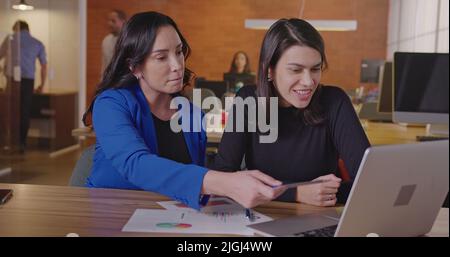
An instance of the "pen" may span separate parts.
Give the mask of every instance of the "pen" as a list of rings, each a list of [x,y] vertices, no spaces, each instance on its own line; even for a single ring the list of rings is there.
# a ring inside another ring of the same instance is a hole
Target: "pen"
[[[245,209],[246,213],[245,214],[246,218],[248,218],[252,223],[254,220],[254,215],[250,209],[248,208]]]
[[[202,207],[206,206],[209,200],[210,196],[211,195],[202,195],[200,199],[200,203],[201,207]]]

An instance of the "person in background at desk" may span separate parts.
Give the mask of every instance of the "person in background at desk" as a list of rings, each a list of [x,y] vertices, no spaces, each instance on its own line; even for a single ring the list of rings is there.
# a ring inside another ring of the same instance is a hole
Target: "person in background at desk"
[[[31,36],[28,23],[22,20],[17,20],[13,26],[13,34],[11,37],[7,37],[0,47],[0,60],[5,57],[13,59],[10,61],[6,61],[5,75],[10,78],[14,78],[20,75],[20,152],[24,153],[26,146],[26,141],[30,123],[31,103],[34,89],[35,75],[35,63],[37,58],[41,66],[40,73],[41,78],[40,83],[35,92],[41,92],[46,81],[47,69],[47,63],[45,47],[42,42],[32,36]],[[16,67],[21,67],[18,71]],[[13,79],[8,79],[8,81],[13,81]]]
[[[337,201],[342,203],[346,200],[366,148],[370,145],[349,98],[343,90],[337,87],[321,85],[320,81],[322,72],[327,66],[324,42],[318,31],[303,19],[280,19],[269,29],[263,41],[260,56],[257,88],[244,86],[236,95],[241,98],[278,97],[278,136],[274,143],[260,143],[259,133],[246,131],[242,132],[224,132],[214,164],[215,169],[225,171],[239,170],[244,156],[247,169],[257,169],[279,180],[293,182],[316,180],[324,180],[320,183],[300,186],[288,190],[277,199],[282,201],[299,202],[320,206],[334,206]],[[338,170],[338,161],[340,157],[344,162],[350,177],[349,181],[343,181]],[[245,113],[245,126],[249,125],[248,119],[249,115]],[[231,114],[236,118],[236,106]],[[228,122],[228,126],[237,126]]]
[[[210,194],[230,197],[245,207],[251,207],[272,200],[284,191],[283,187],[272,188],[282,183],[256,170],[230,173],[216,171],[201,167],[205,164],[206,134],[203,129],[198,132],[186,131],[174,132],[169,124],[178,110],[170,108],[171,101],[187,84],[191,78],[192,72],[185,67],[185,61],[190,53],[190,48],[174,22],[170,17],[154,12],[145,12],[134,15],[125,25],[119,37],[112,60],[106,69],[102,80],[98,86],[94,99],[83,118],[83,122],[88,126],[87,117],[92,112],[93,127],[96,134],[96,142],[94,160],[91,174],[87,180],[87,187],[130,189],[152,191],[165,195],[182,202],[193,208],[199,209]],[[189,111],[181,113],[181,120],[191,120],[190,126],[200,123],[203,113],[191,103]]]
[[[111,32],[106,36],[105,36],[102,42],[102,61],[101,72],[103,73],[107,66],[111,60],[118,37],[121,30],[126,21],[126,13],[121,10],[113,9],[108,15],[108,26]]]
[[[248,55],[243,51],[239,51],[234,54],[230,67],[229,72],[224,74],[224,81],[227,81],[228,92],[235,93],[242,87],[249,84],[254,85],[255,83],[255,76],[251,73],[250,62]]]

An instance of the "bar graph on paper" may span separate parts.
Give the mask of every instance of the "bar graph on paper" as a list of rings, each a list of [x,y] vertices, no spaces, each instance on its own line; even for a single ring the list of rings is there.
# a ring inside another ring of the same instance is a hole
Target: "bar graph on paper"
[[[206,213],[202,213],[210,217],[217,219],[217,221],[221,222],[226,223],[233,219],[238,218],[246,219],[245,214],[245,210],[241,210],[243,211],[219,211]],[[258,215],[254,215],[254,217],[256,220],[262,218]]]
[[[245,209],[241,207],[239,210],[226,210],[203,212],[184,210],[185,211],[175,210],[151,209],[137,209],[130,218],[122,230],[128,232],[150,232],[173,233],[226,234],[249,235],[253,235],[253,231],[245,226],[255,222],[250,222],[245,215]],[[260,213],[254,212],[259,222],[265,222],[273,219]]]

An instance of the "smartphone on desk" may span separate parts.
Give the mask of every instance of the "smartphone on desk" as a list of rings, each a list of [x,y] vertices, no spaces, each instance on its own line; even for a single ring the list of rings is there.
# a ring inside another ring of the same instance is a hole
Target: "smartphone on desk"
[[[13,190],[11,189],[0,189],[0,205],[1,205],[7,202],[12,196]]]

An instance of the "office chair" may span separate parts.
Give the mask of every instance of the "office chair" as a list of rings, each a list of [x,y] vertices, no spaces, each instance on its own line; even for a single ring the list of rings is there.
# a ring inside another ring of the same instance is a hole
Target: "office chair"
[[[89,176],[91,172],[92,162],[93,156],[95,152],[95,145],[91,145],[84,150],[80,156],[80,157],[75,166],[73,171],[69,182],[69,186],[84,187],[85,187],[86,180],[88,176]]]
[[[221,110],[223,107],[221,101],[212,90],[206,88],[202,88],[201,91],[201,99],[203,104],[204,99],[208,98],[209,97],[214,97],[214,99],[213,104],[218,107],[222,107],[218,110],[215,110],[215,113],[219,113],[220,114],[222,110]],[[214,110],[211,108],[213,107],[209,108],[201,109],[207,113]]]
[[[212,90],[205,88],[199,88],[201,91],[201,104],[204,102],[202,101],[208,97],[214,97],[218,100],[213,102],[217,106],[219,106],[219,102],[223,109],[223,107],[221,101],[217,98],[215,94]],[[185,95],[189,100],[189,101],[193,103],[193,90],[189,90],[187,91],[186,91]],[[203,109],[202,107],[202,111],[206,113],[212,111],[212,108],[207,108]]]
[[[343,181],[348,181],[350,180],[350,176],[347,168],[346,167],[344,162],[343,159],[339,158],[338,161],[338,166],[339,174],[340,174]]]

